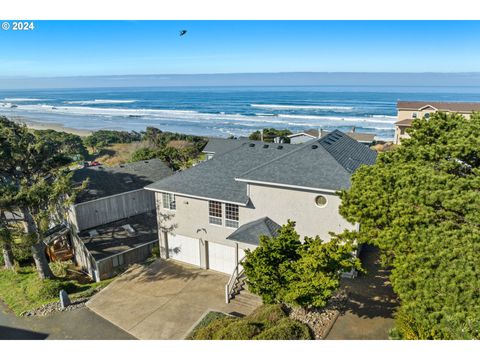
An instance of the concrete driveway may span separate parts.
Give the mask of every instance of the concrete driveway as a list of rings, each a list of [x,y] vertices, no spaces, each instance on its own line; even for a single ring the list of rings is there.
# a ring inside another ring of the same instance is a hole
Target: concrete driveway
[[[228,279],[227,275],[186,265],[170,260],[158,260],[149,266],[135,265],[91,299],[86,305],[96,313],[139,339],[183,339],[201,316],[210,309],[231,313],[238,313],[246,315],[251,312],[240,304],[225,304],[224,288]]]

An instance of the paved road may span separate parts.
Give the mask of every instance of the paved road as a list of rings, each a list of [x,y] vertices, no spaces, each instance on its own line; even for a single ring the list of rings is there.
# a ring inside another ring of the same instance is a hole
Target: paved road
[[[361,275],[355,279],[342,279],[342,286],[350,293],[346,311],[342,314],[338,318],[327,337],[327,340],[341,339],[344,340],[358,340],[362,339],[381,340],[389,338],[389,331],[394,325],[393,315],[395,308],[398,304],[388,279],[389,273],[387,270],[381,268],[378,259],[378,250],[370,246],[365,246],[360,256],[363,266],[367,271],[367,275]]]
[[[87,308],[83,308],[72,311],[55,313],[44,317],[34,317],[30,318],[16,317],[7,307],[4,303],[0,302],[0,340],[32,340],[55,339],[111,340],[117,339],[120,340],[135,339],[131,335],[105,320],[91,311]]]

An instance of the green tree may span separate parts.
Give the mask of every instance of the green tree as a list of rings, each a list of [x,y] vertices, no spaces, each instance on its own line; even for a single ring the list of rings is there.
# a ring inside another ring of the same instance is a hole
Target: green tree
[[[88,154],[87,150],[85,146],[81,137],[77,135],[64,132],[60,132],[53,130],[35,130],[34,133],[35,136],[42,139],[42,141],[49,141],[54,142],[59,151],[68,157],[73,159],[79,156],[84,159]]]
[[[313,238],[305,237],[302,243],[298,234],[295,230],[295,224],[292,220],[282,227],[276,237],[270,237],[262,236],[258,247],[253,251],[246,250],[246,257],[243,263],[249,289],[254,293],[260,295],[265,303],[284,303],[295,306],[310,307],[323,307],[340,285],[340,277],[342,272],[347,272],[354,269],[361,270],[360,261],[354,256],[355,248],[350,240],[333,236],[330,241],[324,242],[318,237]]]
[[[247,283],[250,291],[261,296],[263,301],[268,304],[283,302],[287,281],[285,274],[285,270],[290,270],[291,263],[298,260],[300,256],[299,251],[301,247],[300,237],[295,230],[295,222],[289,220],[288,223],[280,228],[276,237],[260,236],[259,245],[254,251],[246,250],[246,256],[243,262],[244,269],[247,279]]]
[[[63,169],[66,159],[59,143],[33,134],[25,127],[0,116],[0,192],[2,208],[15,208],[21,212],[25,229],[26,241],[32,241],[32,253],[39,276],[43,279],[53,277],[45,253],[45,245],[42,240],[44,232],[48,229],[49,223],[65,216],[66,208],[73,199],[76,193],[71,183],[71,175]]]
[[[249,139],[252,140],[260,141],[263,139],[264,142],[268,142],[273,143],[275,139],[275,138],[279,137],[284,143],[289,143],[290,141],[291,140],[287,137],[293,133],[289,130],[285,129],[266,128],[262,130],[262,131],[258,130],[254,132],[249,135]]]
[[[339,237],[333,236],[329,242],[323,242],[318,236],[314,238],[306,238],[299,251],[300,258],[291,265],[290,271],[285,272],[287,287],[284,298],[284,302],[290,304],[305,307],[311,306],[316,307],[324,307],[340,285],[341,272],[349,272],[353,270],[362,271],[360,260],[354,256],[356,248],[351,242]]]
[[[359,231],[347,234],[360,242],[373,244],[381,248],[383,264],[392,266],[391,282],[401,304],[396,317],[396,330],[403,339],[447,339],[458,338],[462,333],[462,338],[480,338],[480,294],[480,198],[477,193],[480,187],[480,114],[473,114],[469,120],[458,114],[434,113],[429,120],[415,120],[409,133],[412,137],[395,150],[380,154],[375,165],[358,169],[353,175],[351,188],[341,194],[342,202],[340,212],[348,221],[361,223]]]

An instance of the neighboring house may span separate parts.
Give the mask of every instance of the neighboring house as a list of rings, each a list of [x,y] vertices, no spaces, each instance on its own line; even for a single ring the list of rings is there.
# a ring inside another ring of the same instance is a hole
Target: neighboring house
[[[431,113],[437,112],[437,111],[449,113],[459,113],[468,119],[472,113],[476,111],[480,111],[480,102],[440,102],[418,101],[397,101],[398,119],[395,125],[395,135],[394,144],[400,144],[402,140],[410,137],[407,132],[407,129],[411,127],[414,119],[428,119]]]
[[[304,143],[313,139],[317,139],[329,134],[330,132],[325,131],[321,129],[319,130],[314,129],[310,129],[303,132],[288,135],[291,144],[299,144]],[[353,139],[363,144],[372,145],[375,140],[375,134],[367,133],[361,133],[356,131],[353,126],[352,131],[344,133]]]
[[[111,167],[98,166],[94,167],[88,167],[74,171],[73,178],[74,185],[79,185],[85,180],[89,180],[87,188],[79,194],[69,212],[69,221],[72,229],[71,238],[75,262],[88,272],[92,278],[98,281],[113,275],[118,268],[128,264],[145,260],[150,255],[154,243],[158,240],[155,210],[155,199],[152,193],[143,189],[148,185],[173,174],[172,170],[160,160],[153,159]]]
[[[258,143],[244,140],[241,145],[196,166],[154,183],[145,188],[155,192],[157,207],[157,220],[159,228],[160,252],[162,258],[171,258],[201,267],[231,274],[243,257],[245,249],[253,249],[259,245],[259,235],[275,236],[277,230],[290,219],[296,221],[296,229],[302,237],[319,235],[324,240],[330,240],[330,232],[340,233],[345,229],[355,229],[356,225],[347,222],[338,212],[340,201],[336,191],[349,188],[351,175],[362,164],[372,165],[377,157],[375,152],[339,131],[334,131],[325,136],[302,145]]]

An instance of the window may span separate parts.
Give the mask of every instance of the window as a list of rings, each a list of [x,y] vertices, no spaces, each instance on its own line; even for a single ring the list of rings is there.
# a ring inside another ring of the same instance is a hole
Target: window
[[[317,195],[315,199],[315,203],[318,207],[322,208],[326,206],[327,202],[327,201],[326,197],[322,195]]]
[[[417,118],[417,113],[415,112],[413,113],[412,114],[412,118],[415,119]]]
[[[425,119],[429,119],[430,115],[430,113],[425,113],[424,116]]]
[[[113,267],[117,267],[123,265],[124,263],[124,259],[123,254],[121,254],[112,258],[112,263]]]
[[[176,208],[175,195],[170,193],[163,193],[162,196],[163,208],[166,209],[172,210],[176,210]]]
[[[218,225],[222,225],[222,203],[215,201],[209,201],[209,223],[212,224]]]
[[[226,203],[228,204],[225,204],[225,216],[226,220],[225,222],[225,226],[234,228],[238,228],[239,224],[239,209],[238,205],[230,204]]]

